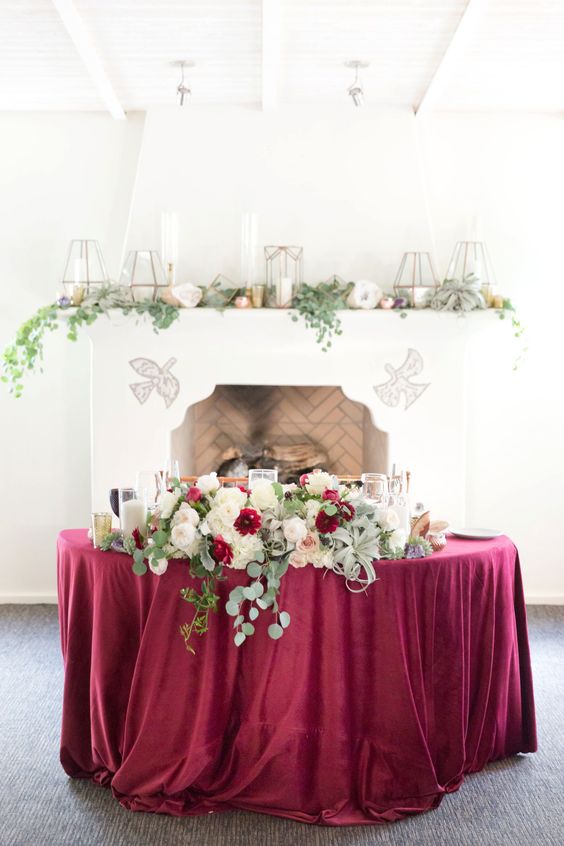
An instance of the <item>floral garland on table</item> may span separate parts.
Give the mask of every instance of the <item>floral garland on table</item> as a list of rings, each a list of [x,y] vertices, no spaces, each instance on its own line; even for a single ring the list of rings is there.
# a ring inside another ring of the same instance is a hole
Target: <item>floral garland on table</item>
[[[182,599],[194,606],[193,620],[180,627],[187,649],[193,653],[192,634],[202,635],[208,630],[209,613],[218,611],[217,581],[223,578],[224,567],[247,571],[249,585],[234,587],[224,608],[233,617],[234,641],[238,647],[255,632],[254,622],[262,611],[270,611],[275,618],[268,628],[270,638],[279,639],[290,622],[290,614],[278,606],[281,580],[289,567],[300,568],[310,565],[342,576],[348,589],[353,592],[364,591],[377,580],[374,564],[379,559],[419,558],[431,554],[432,550],[428,542],[418,537],[408,537],[400,530],[397,515],[391,510],[378,520],[374,504],[362,498],[357,490],[339,485],[333,476],[320,470],[301,477],[299,485],[283,485],[259,479],[250,490],[240,487],[221,487],[215,473],[200,477],[194,487],[172,480],[172,488],[159,496],[156,510],[149,518],[146,535],[136,530],[132,537],[121,539],[118,532],[105,537],[102,549],[118,548],[133,555],[133,572],[141,576],[149,569],[158,576],[165,573],[171,559],[185,559],[191,576],[201,580],[200,591],[191,585],[181,591]]]

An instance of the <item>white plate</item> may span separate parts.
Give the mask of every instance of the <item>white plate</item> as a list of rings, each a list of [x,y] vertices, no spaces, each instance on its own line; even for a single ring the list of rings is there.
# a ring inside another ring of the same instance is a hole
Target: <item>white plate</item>
[[[494,529],[478,528],[465,528],[459,529],[449,528],[450,533],[458,537],[466,539],[489,539],[501,536],[502,532]]]

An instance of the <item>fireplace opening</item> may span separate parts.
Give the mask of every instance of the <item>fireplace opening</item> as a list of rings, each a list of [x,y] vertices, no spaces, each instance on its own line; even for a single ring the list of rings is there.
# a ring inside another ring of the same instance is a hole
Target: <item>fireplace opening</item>
[[[188,407],[183,423],[171,434],[172,455],[178,456],[183,475],[199,475],[215,470],[219,475],[245,476],[250,467],[276,467],[279,472],[279,480],[284,483],[295,481],[303,473],[318,467],[338,475],[359,478],[363,471],[388,472],[388,436],[374,425],[367,407],[346,397],[341,388],[336,386],[286,386],[218,385],[210,396]]]

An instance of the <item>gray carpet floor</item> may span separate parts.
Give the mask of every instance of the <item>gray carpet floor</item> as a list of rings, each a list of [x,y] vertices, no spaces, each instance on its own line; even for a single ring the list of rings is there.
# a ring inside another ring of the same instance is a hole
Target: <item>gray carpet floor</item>
[[[68,779],[58,761],[58,747],[63,673],[58,634],[57,609],[53,606],[0,606],[0,776],[2,783],[0,801],[0,846],[95,846],[238,846],[244,844],[263,846],[356,846],[406,844],[442,846],[472,846],[476,844],[554,846],[564,844],[564,607],[529,607],[529,627],[533,661],[540,747],[538,754],[519,756],[490,765],[485,771],[468,777],[459,791],[445,798],[437,810],[386,826],[368,826],[334,829],[311,826],[257,814],[236,812],[184,819],[128,812],[113,799],[110,791],[90,783]]]

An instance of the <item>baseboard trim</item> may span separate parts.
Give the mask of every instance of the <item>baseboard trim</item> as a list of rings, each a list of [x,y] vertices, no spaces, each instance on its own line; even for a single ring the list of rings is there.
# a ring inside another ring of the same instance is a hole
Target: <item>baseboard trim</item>
[[[525,600],[527,605],[564,605],[564,594],[525,594]]]
[[[36,593],[20,594],[0,593],[0,604],[57,604],[57,593]]]

